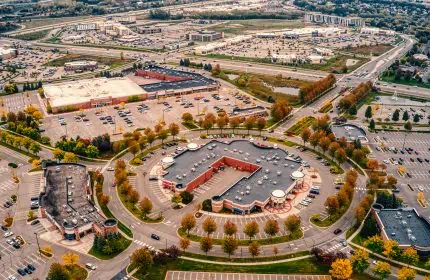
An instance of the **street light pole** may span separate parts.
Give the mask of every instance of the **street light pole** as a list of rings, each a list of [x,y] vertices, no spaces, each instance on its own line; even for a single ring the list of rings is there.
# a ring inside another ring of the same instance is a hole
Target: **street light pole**
[[[38,249],[40,257],[42,257],[41,252],[40,246],[38,238],[38,235],[35,231],[34,233],[36,237],[36,241],[38,246]]]

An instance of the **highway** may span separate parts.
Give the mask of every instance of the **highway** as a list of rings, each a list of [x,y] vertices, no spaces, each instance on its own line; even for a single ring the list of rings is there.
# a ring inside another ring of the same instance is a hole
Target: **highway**
[[[89,23],[104,20],[106,16],[135,16],[148,14],[152,10],[159,9],[169,11],[189,7],[198,6],[202,6],[219,3],[230,2],[226,0],[209,0],[211,1],[197,2],[170,6],[157,8],[153,8],[128,12],[110,14],[101,16],[92,16],[91,18],[55,24],[48,25],[34,28],[20,29],[8,32],[2,34],[10,36],[24,34],[40,31],[64,27],[73,24],[78,24]]]

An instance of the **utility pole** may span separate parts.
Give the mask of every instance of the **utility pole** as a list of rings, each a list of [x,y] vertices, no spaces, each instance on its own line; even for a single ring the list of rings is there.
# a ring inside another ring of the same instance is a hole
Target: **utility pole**
[[[39,254],[41,258],[42,258],[40,246],[38,238],[38,234],[35,232],[34,233],[36,237],[36,240],[38,247]]]

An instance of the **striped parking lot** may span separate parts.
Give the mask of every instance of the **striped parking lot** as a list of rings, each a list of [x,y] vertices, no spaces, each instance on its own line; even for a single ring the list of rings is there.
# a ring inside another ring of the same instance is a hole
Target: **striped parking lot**
[[[13,275],[14,276],[18,279],[22,279],[21,278],[17,273],[17,269],[19,268],[23,268],[29,264],[33,264],[36,268],[36,269],[47,262],[47,259],[34,252],[21,259],[14,259],[12,263],[5,267],[4,272],[3,270],[0,274],[0,279],[8,279],[8,277]]]
[[[226,273],[204,272],[180,271],[168,271],[166,275],[166,280],[329,280],[332,278],[327,275],[297,275],[275,274],[257,274],[235,273]]]

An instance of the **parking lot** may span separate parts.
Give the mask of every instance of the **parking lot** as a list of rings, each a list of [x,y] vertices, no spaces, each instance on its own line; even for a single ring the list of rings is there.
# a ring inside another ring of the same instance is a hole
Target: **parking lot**
[[[430,208],[422,208],[417,201],[417,192],[423,192],[428,205],[430,202],[430,184],[428,183],[430,178],[430,153],[428,141],[428,135],[423,133],[410,133],[406,134],[405,149],[402,150],[405,133],[386,132],[384,133],[372,134],[371,136],[376,144],[372,145],[373,154],[376,159],[383,161],[387,168],[387,173],[396,177],[398,181],[398,195],[402,197],[406,205],[416,208],[419,213],[425,216],[430,215]]]
[[[54,141],[58,140],[63,136],[72,137],[91,138],[105,133],[120,135],[125,132],[129,132],[142,128],[151,127],[163,120],[168,124],[175,122],[183,129],[185,128],[181,125],[183,113],[188,112],[194,115],[195,120],[198,115],[203,115],[209,112],[215,113],[225,110],[228,114],[236,106],[243,108],[257,104],[262,104],[256,100],[249,101],[232,96],[224,89],[220,89],[219,98],[215,98],[208,93],[199,93],[187,95],[180,97],[171,97],[160,100],[153,100],[135,103],[128,103],[122,109],[118,106],[111,106],[86,110],[83,114],[79,112],[66,113],[45,118],[41,127],[46,130],[46,134]],[[244,101],[248,102],[252,104],[245,104]]]
[[[29,92],[28,94],[26,93],[18,93],[10,95],[5,95],[1,97],[1,101],[3,105],[4,106],[0,107],[0,111],[5,111],[5,113],[10,112],[15,112],[22,111],[29,105],[37,105],[35,106],[40,108],[39,103],[37,96],[35,92]]]
[[[16,68],[19,74],[14,80],[15,82],[19,82],[36,81],[44,79],[54,79],[59,78],[63,75],[64,71],[59,71],[54,67],[48,67],[44,65],[49,62],[49,61],[63,56],[63,55],[59,53],[55,53],[51,51],[30,49],[29,47],[23,46],[22,48],[18,48],[19,53],[17,57],[6,60],[3,65]],[[5,71],[0,73],[0,80],[6,77],[6,75],[9,73]]]
[[[258,274],[236,273],[226,273],[204,272],[182,271],[168,271],[166,275],[166,280],[224,280],[329,280],[332,278],[327,275],[298,275],[266,274]]]
[[[305,42],[323,47],[328,47],[338,49],[346,49],[351,47],[368,46],[372,46],[380,44],[391,44],[395,42],[395,37],[393,36],[372,35],[368,34],[361,34],[348,32],[350,33],[342,34],[340,36],[326,37],[319,37],[307,39],[304,40]]]
[[[406,111],[408,116],[408,120],[412,123],[424,124],[428,124],[430,121],[430,107],[423,106],[391,105],[379,105],[378,100],[374,102],[374,105],[372,105],[373,117],[375,121],[392,122],[396,122],[402,125],[406,122],[402,119]],[[368,106],[362,106],[357,114],[361,119],[365,119],[365,112]],[[398,112],[398,117],[397,121],[393,119],[396,109]],[[418,115],[417,123],[414,119],[415,115]]]

